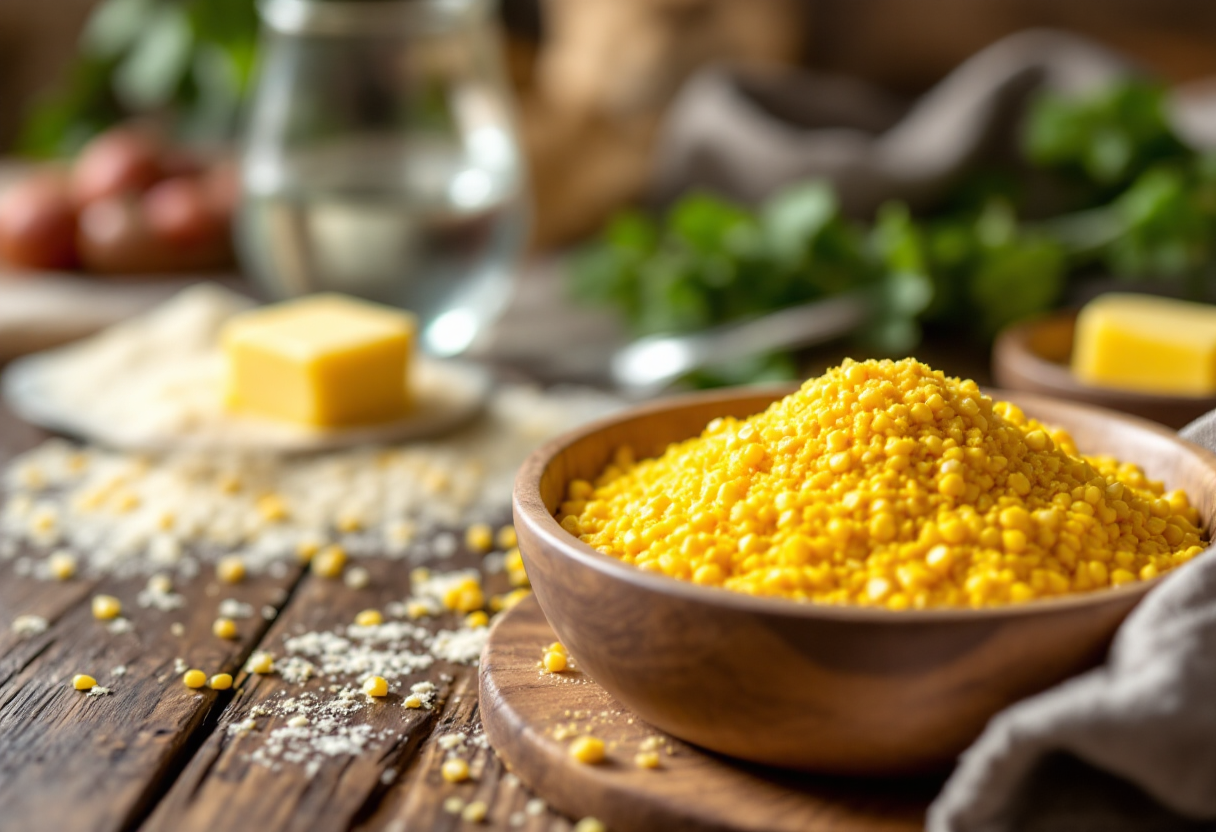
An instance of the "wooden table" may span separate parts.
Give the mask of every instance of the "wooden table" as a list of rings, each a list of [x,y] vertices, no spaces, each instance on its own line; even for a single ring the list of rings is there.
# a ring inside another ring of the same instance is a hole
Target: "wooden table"
[[[472,781],[456,785],[442,781],[440,736],[481,733],[475,668],[440,664],[418,677],[434,680],[444,693],[442,707],[433,712],[387,711],[381,725],[401,732],[379,754],[328,758],[312,778],[300,765],[273,771],[250,762],[242,738],[228,731],[289,685],[276,676],[244,678],[237,674],[249,654],[261,647],[281,655],[284,634],[348,624],[357,612],[408,596],[408,566],[372,558],[361,562],[374,574],[371,587],[358,593],[295,567],[281,580],[263,576],[222,591],[210,573],[177,590],[187,597],[184,609],[169,613],[131,607],[123,611],[135,624],[133,633],[114,636],[90,617],[89,602],[98,591],[133,598],[144,581],[78,580],[59,583],[19,577],[10,562],[0,562],[0,828],[120,831],[287,830],[417,832],[424,830],[570,831],[574,821],[553,812],[517,781],[488,747],[471,748]],[[538,269],[522,285],[484,357],[532,376],[546,377],[540,358],[577,327],[593,349],[608,350],[619,336],[602,317],[562,307],[557,274]],[[276,619],[243,621],[240,640],[223,643],[209,632],[219,598],[278,607]],[[950,339],[949,350],[931,339],[921,354],[949,371],[983,379],[987,354],[980,348],[961,350]],[[237,681],[232,691],[196,693],[183,688],[174,671],[178,656],[192,666],[232,672]],[[0,463],[46,438],[43,433],[19,421],[0,404]],[[45,616],[51,625],[41,636],[19,640],[8,629],[9,622],[25,612]],[[78,672],[90,672],[116,693],[91,699],[69,689],[65,683]],[[485,823],[470,824],[443,807],[451,797],[490,805]],[[837,343],[804,357],[807,373],[838,363],[843,355]],[[450,568],[477,565],[481,557],[461,551],[449,562]],[[503,575],[485,576],[488,592],[506,591]],[[538,341],[555,318],[568,319],[566,328]],[[110,668],[122,665],[128,670],[119,680],[105,677]],[[183,636],[172,635],[173,623],[183,624]]]
[[[407,597],[408,567],[388,560],[364,559],[373,579],[369,588],[358,592],[295,567],[281,580],[262,575],[222,590],[208,572],[176,590],[186,597],[185,607],[168,613],[128,604],[123,613],[135,625],[131,633],[115,635],[90,616],[90,597],[101,591],[132,599],[144,582],[107,579],[52,582],[17,576],[10,560],[0,570],[0,829],[117,832],[121,830],[325,830],[380,830],[391,831],[478,829],[566,832],[574,824],[533,799],[487,747],[472,744],[469,757],[474,779],[462,784],[446,783],[439,773],[444,754],[437,737],[458,732],[479,735],[476,668],[439,663],[410,682],[429,678],[441,687],[443,704],[432,711],[411,711],[387,705],[371,719],[395,734],[377,753],[325,758],[311,778],[303,765],[284,765],[278,772],[249,761],[241,737],[227,731],[285,687],[300,691],[277,676],[236,676],[248,655],[261,645],[281,655],[283,634],[350,623],[357,611]],[[242,620],[240,640],[225,642],[210,633],[216,605],[223,596],[280,609],[274,620]],[[238,680],[232,691],[185,689],[173,667],[178,656],[194,667],[229,670]],[[46,437],[0,408],[0,464]],[[443,807],[453,795],[465,802],[483,799],[491,808],[484,824],[469,824]],[[51,626],[41,635],[19,639],[8,627],[15,617],[29,612],[46,617]],[[82,671],[115,690],[110,696],[86,697],[65,683]],[[481,558],[462,550],[449,561],[452,568],[475,565]],[[486,577],[488,591],[501,592],[508,588],[502,574]],[[127,669],[120,678],[107,676],[117,665]],[[170,630],[175,621],[185,627],[180,637]]]

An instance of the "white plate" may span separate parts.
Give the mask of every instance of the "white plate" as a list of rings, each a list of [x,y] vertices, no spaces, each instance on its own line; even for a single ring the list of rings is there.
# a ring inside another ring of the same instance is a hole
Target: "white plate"
[[[118,425],[94,419],[57,399],[45,384],[47,362],[55,359],[52,355],[36,354],[13,361],[4,372],[0,382],[6,402],[19,417],[40,427],[104,446],[135,451],[202,450],[291,453],[338,449],[362,445],[418,440],[445,433],[470,421],[483,409],[492,387],[491,373],[483,367],[465,362],[419,358],[414,362],[414,406],[409,416],[396,422],[342,429],[315,429],[278,422],[226,415],[219,421],[186,425],[171,435],[157,434],[138,436]]]
[[[136,451],[193,450],[284,453],[313,451],[422,439],[454,429],[474,418],[484,408],[492,388],[491,372],[478,364],[418,356],[412,364],[410,386],[414,406],[408,417],[395,422],[341,429],[318,429],[230,414],[222,405],[223,362],[215,341],[221,322],[250,302],[212,284],[189,289],[159,308],[82,341],[12,361],[0,378],[4,398],[17,415],[36,425],[105,446]]]

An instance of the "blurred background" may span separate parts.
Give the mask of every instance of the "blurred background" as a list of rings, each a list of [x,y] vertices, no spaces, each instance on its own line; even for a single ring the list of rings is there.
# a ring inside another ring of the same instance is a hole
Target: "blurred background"
[[[797,377],[844,356],[918,354],[950,371],[987,380],[992,339],[1016,321],[1075,305],[1112,284],[1207,301],[1215,294],[1216,166],[1207,155],[1216,135],[1216,6],[1184,0],[533,0],[381,3],[380,22],[355,20],[342,2],[247,0],[0,0],[0,190],[0,358],[59,343],[144,308],[203,275],[271,299],[330,288],[412,308],[424,319],[424,347],[438,355],[474,355],[546,380],[595,380],[652,391],[673,383],[697,386]],[[764,317],[790,308],[808,312],[783,320]],[[638,337],[650,351],[621,352]]]

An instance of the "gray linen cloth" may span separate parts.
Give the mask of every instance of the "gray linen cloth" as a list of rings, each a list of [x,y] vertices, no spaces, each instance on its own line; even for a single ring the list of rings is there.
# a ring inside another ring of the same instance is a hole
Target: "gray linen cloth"
[[[1043,88],[1077,93],[1102,87],[1116,78],[1138,71],[1130,61],[1084,38],[1053,30],[1032,30],[1004,38],[968,59],[908,109],[871,85],[857,80],[796,71],[755,73],[717,66],[701,71],[686,84],[671,107],[662,132],[652,184],[654,199],[666,203],[691,188],[704,188],[750,204],[793,182],[817,178],[833,181],[846,212],[866,216],[887,198],[904,199],[914,207],[931,205],[980,161],[1016,158],[1018,123],[1029,99]],[[1209,147],[1216,139],[1216,87],[1198,82],[1175,92],[1172,103],[1174,125],[1191,144]]]
[[[1216,819],[1216,552],[1207,552],[1169,576],[1134,610],[1117,633],[1105,664],[1005,710],[990,721],[983,734],[964,755],[928,815],[929,832],[1011,832],[1015,830],[1098,832],[1216,828],[1216,824],[1198,822]],[[1216,415],[1213,411],[1183,428],[1181,437],[1216,451]]]

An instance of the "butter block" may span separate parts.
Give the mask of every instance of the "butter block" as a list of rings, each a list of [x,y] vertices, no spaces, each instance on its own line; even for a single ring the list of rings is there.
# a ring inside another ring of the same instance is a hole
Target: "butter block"
[[[409,409],[408,370],[415,333],[414,319],[408,313],[335,294],[321,294],[253,310],[235,316],[222,328],[221,341],[227,364],[226,403],[231,411],[317,427],[339,427],[390,421],[404,416]]]
[[[1158,394],[1204,396],[1216,393],[1216,306],[1144,295],[1115,293],[1099,296],[1083,308],[1077,320],[1072,357],[1073,374],[1080,380],[1091,385]]]

